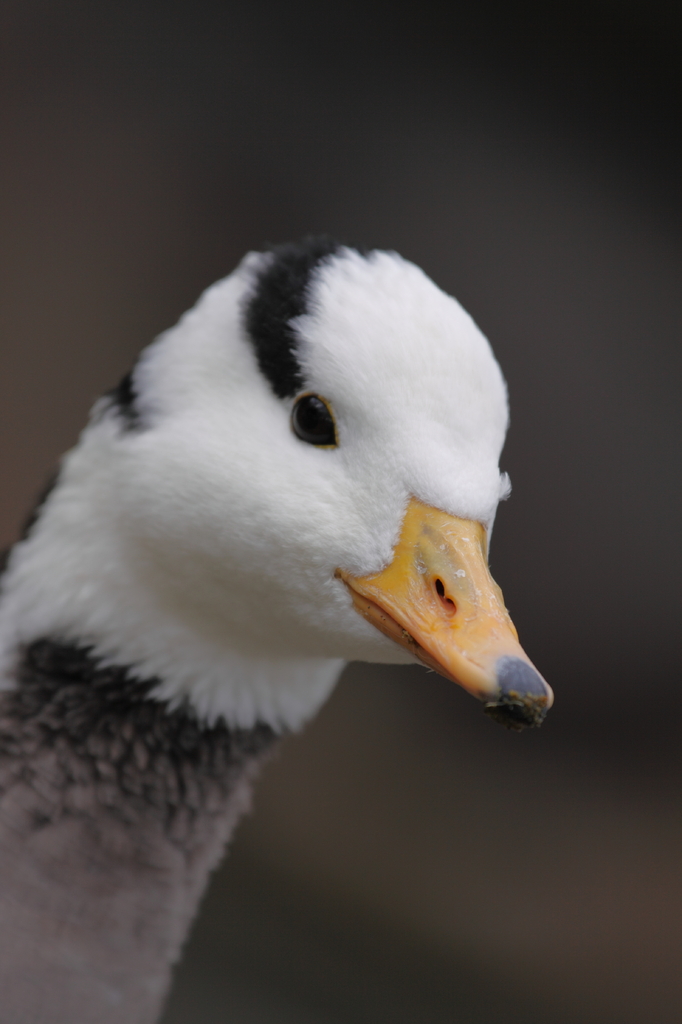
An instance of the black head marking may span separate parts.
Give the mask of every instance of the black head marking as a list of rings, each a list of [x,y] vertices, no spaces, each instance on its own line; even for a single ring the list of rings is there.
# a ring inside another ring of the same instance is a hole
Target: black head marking
[[[256,285],[245,311],[245,324],[255,349],[260,369],[279,398],[292,396],[304,386],[303,374],[296,355],[297,337],[290,321],[306,312],[307,294],[312,273],[319,264],[339,251],[341,244],[327,236],[314,236],[297,243],[291,243],[272,247],[270,260],[259,276]]]
[[[126,430],[132,430],[140,426],[140,417],[136,402],[137,398],[133,376],[133,370],[130,370],[121,380],[118,385],[106,394],[112,406],[118,413]]]
[[[115,388],[106,393],[105,397],[109,400],[109,405],[117,411],[122,420],[125,430],[131,430],[139,426],[140,421],[138,411],[136,407],[136,394],[133,382],[133,370],[126,374]],[[48,498],[59,482],[59,469],[55,469],[50,475],[38,496],[36,503],[24,522],[20,534],[20,540],[26,539],[39,519]],[[5,567],[0,558],[0,574]],[[9,554],[9,550],[5,555],[5,564]]]

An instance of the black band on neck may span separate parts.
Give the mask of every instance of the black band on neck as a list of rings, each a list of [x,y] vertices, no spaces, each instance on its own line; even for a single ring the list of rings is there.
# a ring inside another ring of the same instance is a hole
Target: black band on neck
[[[222,719],[210,726],[201,723],[189,705],[173,708],[149,695],[159,681],[138,679],[125,667],[99,665],[86,647],[41,638],[26,647],[19,667],[17,688],[0,695],[0,791],[19,770],[29,778],[49,750],[54,798],[42,808],[35,824],[44,824],[69,810],[78,798],[75,790],[90,792],[94,805],[104,801],[111,812],[137,820],[150,814],[169,830],[180,814],[187,824],[183,829],[183,843],[192,845],[191,820],[209,807],[217,791],[227,800],[236,780],[248,766],[271,746],[278,736],[270,726],[260,723],[249,729],[232,729]]]

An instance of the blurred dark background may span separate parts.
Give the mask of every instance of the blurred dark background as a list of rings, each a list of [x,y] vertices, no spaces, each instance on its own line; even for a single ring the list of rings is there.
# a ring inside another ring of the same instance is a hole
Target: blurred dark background
[[[438,3],[193,2],[5,0],[0,10],[0,272],[2,541],[11,541],[57,455],[74,442],[93,398],[120,378],[139,350],[252,248],[324,230],[352,243],[398,249],[459,298],[491,339],[510,384],[513,424],[503,459],[515,492],[498,516],[491,561],[528,651],[557,691],[556,707],[538,734],[507,734],[448,682],[420,670],[350,666],[330,702],[302,737],[288,741],[257,789],[255,809],[209,891],[167,1009],[165,1024],[509,1024],[676,1024],[682,1017],[682,884],[680,621],[680,303],[682,279],[681,123],[682,7],[672,0]]]

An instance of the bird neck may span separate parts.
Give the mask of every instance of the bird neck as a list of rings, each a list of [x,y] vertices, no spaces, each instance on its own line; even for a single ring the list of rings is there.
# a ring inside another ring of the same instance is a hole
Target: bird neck
[[[68,457],[55,486],[37,513],[25,537],[12,548],[2,579],[0,602],[0,690],[14,687],[18,652],[37,639],[48,637],[87,645],[101,663],[130,666],[137,677],[157,681],[151,695],[174,706],[186,702],[209,725],[221,719],[238,730],[266,722],[276,729],[298,729],[311,718],[328,697],[345,665],[341,658],[305,649],[300,633],[265,628],[251,636],[247,624],[259,618],[253,611],[255,597],[236,586],[213,588],[206,576],[193,577],[192,558],[175,573],[161,568],[158,560],[144,553],[126,516],[117,513],[114,500],[102,502],[97,487],[96,458],[75,472],[90,449],[83,441]]]
[[[85,648],[41,639],[25,648],[17,672],[17,687],[0,695],[0,957],[0,989],[7,1020],[77,1019],[80,1024],[149,1024],[156,1019],[168,986],[171,967],[178,955],[207,880],[248,801],[251,782],[277,735],[268,725],[232,730],[223,723],[204,727],[186,706],[174,709],[149,695],[159,680],[141,681],[123,667],[100,667]]]

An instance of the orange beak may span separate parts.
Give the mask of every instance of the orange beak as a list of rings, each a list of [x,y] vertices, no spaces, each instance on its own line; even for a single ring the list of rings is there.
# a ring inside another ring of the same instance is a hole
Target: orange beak
[[[374,576],[356,577],[338,569],[336,574],[348,587],[356,608],[364,618],[431,668],[484,701],[486,712],[512,729],[540,725],[553,700],[552,690],[533,666],[518,642],[518,636],[506,609],[501,591],[490,575],[487,563],[487,536],[481,523],[454,517],[411,498],[391,563]]]

